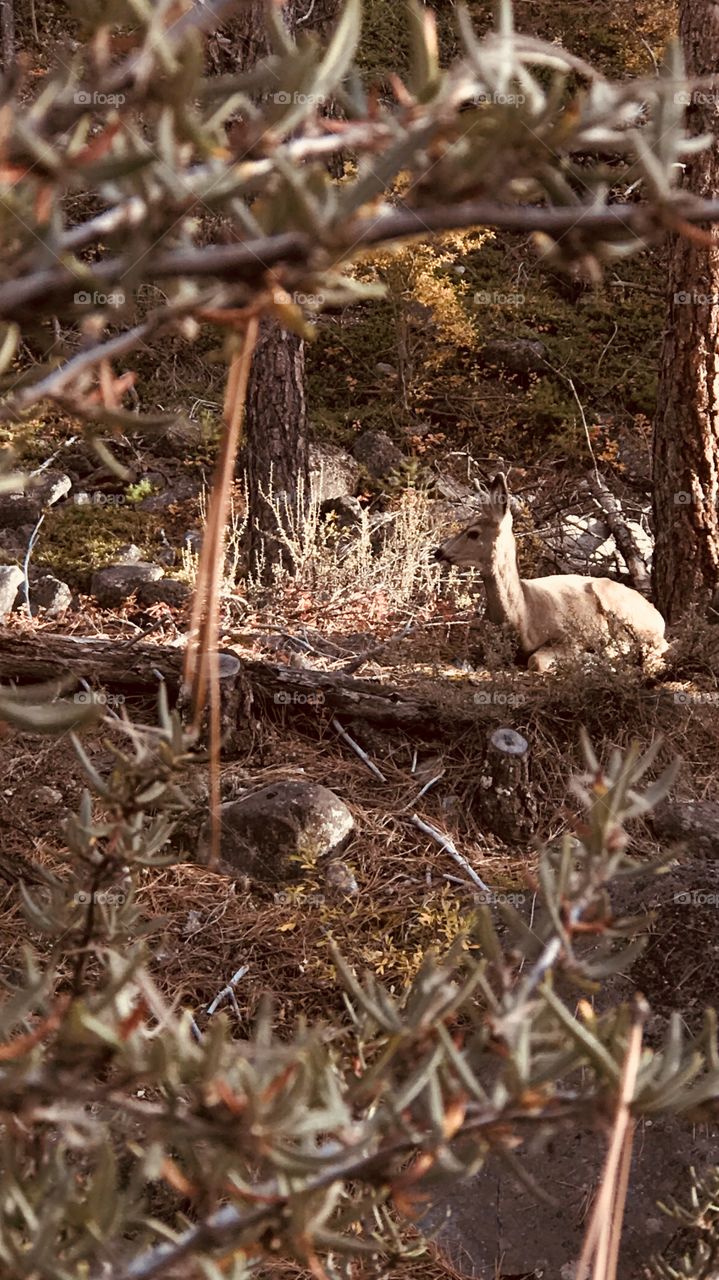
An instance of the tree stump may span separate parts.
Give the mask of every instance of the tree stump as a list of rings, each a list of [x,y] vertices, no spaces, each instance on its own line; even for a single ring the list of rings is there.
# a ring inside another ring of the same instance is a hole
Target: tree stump
[[[489,737],[476,800],[479,815],[490,831],[507,844],[521,844],[533,835],[536,821],[537,807],[530,780],[530,756],[528,740],[511,728],[498,728]]]

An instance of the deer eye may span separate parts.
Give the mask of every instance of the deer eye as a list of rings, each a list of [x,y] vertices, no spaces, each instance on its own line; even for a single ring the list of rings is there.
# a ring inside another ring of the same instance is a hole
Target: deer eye
[[[467,531],[466,537],[470,540],[477,540],[479,537],[479,531],[475,529],[470,529],[472,530]]]

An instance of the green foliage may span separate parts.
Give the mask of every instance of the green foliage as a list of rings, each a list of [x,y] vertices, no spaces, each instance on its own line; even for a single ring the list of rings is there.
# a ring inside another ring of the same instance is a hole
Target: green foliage
[[[38,547],[36,558],[38,564],[51,568],[68,579],[81,590],[87,590],[92,572],[110,562],[117,551],[123,544],[134,543],[150,557],[158,521],[156,516],[136,510],[132,505],[113,501],[103,501],[80,505],[68,504],[57,510],[50,509],[43,525],[43,535]],[[96,495],[109,499],[123,495]]]

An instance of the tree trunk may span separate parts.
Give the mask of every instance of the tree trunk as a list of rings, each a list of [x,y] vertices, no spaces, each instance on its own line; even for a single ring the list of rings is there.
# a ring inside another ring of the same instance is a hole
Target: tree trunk
[[[278,537],[278,513],[282,524],[286,527],[285,512],[293,506],[299,485],[306,488],[308,475],[304,342],[298,335],[285,330],[274,320],[266,319],[262,322],[259,340],[252,363],[246,408],[242,460],[248,483],[248,552],[250,569],[255,577],[269,582],[273,564],[291,562]],[[240,69],[246,70],[268,53],[264,0],[252,0],[233,21],[233,42],[237,41],[237,61]],[[283,11],[286,24],[293,32],[296,20],[296,0],[290,0]],[[262,493],[273,496],[274,508],[269,505]]]
[[[300,496],[307,490],[308,470],[304,360],[304,343],[297,335],[284,331],[275,321],[264,319],[251,368],[246,414],[244,459],[248,483],[249,512],[248,527],[248,547],[251,570],[255,577],[267,582],[271,577],[272,565],[280,562],[290,566],[291,557],[278,538],[278,522],[287,529],[287,514],[295,508],[299,489]],[[263,496],[272,494],[272,506]]]
[[[0,0],[0,54],[2,61],[2,70],[7,75],[12,71],[15,60],[15,7],[14,0]]]
[[[694,601],[712,592],[719,583],[719,237],[714,248],[696,238],[677,236],[673,242],[668,285],[668,313],[661,357],[653,459],[653,496],[656,543],[653,567],[654,599],[669,623],[678,619]],[[680,33],[689,77],[713,75],[719,62],[719,8],[702,0],[680,0]],[[714,198],[719,187],[719,148],[717,144],[687,159],[683,186],[697,196]],[[707,88],[693,90],[687,116],[690,132],[719,134],[719,97]]]

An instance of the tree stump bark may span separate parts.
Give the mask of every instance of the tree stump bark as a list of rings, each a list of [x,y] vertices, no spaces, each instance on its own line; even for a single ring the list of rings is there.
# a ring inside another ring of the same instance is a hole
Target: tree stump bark
[[[481,776],[477,802],[480,817],[492,833],[508,844],[522,844],[534,834],[537,812],[537,806],[530,779],[530,754],[528,741],[521,735],[508,727],[494,730],[489,738]]]

